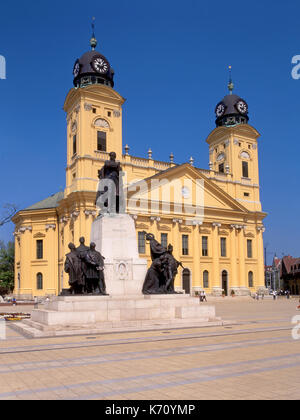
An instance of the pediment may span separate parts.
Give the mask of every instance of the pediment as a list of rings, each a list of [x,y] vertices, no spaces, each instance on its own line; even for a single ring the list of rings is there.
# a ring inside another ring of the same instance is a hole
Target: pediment
[[[200,234],[209,234],[207,235],[211,234],[211,230],[206,228],[200,228]]]
[[[251,232],[245,232],[244,235],[245,237],[250,238],[255,238],[255,235]]]
[[[158,206],[168,208],[168,203],[172,203],[169,213],[176,213],[175,207],[183,210],[178,212],[178,215],[189,217],[188,213],[192,211],[195,206],[204,208],[204,216],[206,211],[217,210],[233,211],[246,214],[250,213],[247,209],[207,177],[199,170],[188,164],[183,164],[161,172],[149,178],[144,179],[130,186],[128,190],[128,197],[130,201],[132,197],[139,200],[144,204],[151,203]]]
[[[180,225],[179,231],[185,233],[191,233],[191,229],[185,226]]]
[[[37,232],[34,236],[33,234],[33,238],[36,238],[34,239],[39,238],[45,238],[46,236],[46,235],[40,232],[38,234]]]
[[[136,226],[137,229],[148,229],[149,227],[147,224],[143,223],[137,223]]]
[[[220,228],[219,233],[219,235],[224,236],[229,236],[229,232],[225,230],[221,230]]]
[[[158,224],[158,229],[162,231],[171,231],[171,230],[170,226]]]

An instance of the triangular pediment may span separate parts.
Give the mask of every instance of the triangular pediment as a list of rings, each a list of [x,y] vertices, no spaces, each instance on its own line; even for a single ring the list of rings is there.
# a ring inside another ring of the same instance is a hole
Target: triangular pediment
[[[128,198],[133,201],[139,198],[141,201],[143,210],[147,211],[147,206],[150,200],[155,209],[155,204],[171,202],[171,208],[170,213],[174,213],[172,205],[181,204],[187,208],[198,204],[203,206],[204,212],[212,209],[219,210],[232,211],[242,213],[250,213],[247,209],[208,178],[198,169],[188,164],[182,164],[161,172],[149,178],[143,180],[130,186],[128,193]]]
[[[32,237],[36,239],[37,238],[45,238],[46,235],[40,232],[37,233]]]

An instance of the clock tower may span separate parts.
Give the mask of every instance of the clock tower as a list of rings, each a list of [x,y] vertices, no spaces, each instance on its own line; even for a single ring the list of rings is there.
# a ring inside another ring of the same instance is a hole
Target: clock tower
[[[98,172],[111,151],[115,152],[118,160],[122,160],[122,109],[125,99],[113,89],[114,85],[114,71],[106,57],[96,51],[97,42],[94,33],[90,41],[91,49],[76,60],[73,68],[74,88],[69,91],[64,104],[64,109],[67,115],[67,158],[65,198],[73,192],[85,191],[96,192],[98,181]]]
[[[258,149],[258,144],[257,140],[260,136],[256,129],[249,125],[248,106],[245,100],[232,92],[234,87],[231,78],[228,85],[229,94],[222,99],[217,105],[215,109],[217,128],[211,133],[207,139],[209,146],[209,165],[219,185],[238,201],[251,211],[261,211],[259,184]]]

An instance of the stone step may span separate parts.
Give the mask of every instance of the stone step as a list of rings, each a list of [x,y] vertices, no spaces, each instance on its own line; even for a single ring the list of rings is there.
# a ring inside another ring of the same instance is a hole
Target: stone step
[[[70,336],[77,336],[84,335],[84,336],[117,332],[126,332],[168,330],[184,328],[200,328],[217,326],[230,325],[235,323],[218,319],[211,321],[198,321],[187,319],[179,319],[177,320],[160,320],[155,322],[149,321],[116,322],[95,324],[86,326],[73,326],[69,328],[61,326],[60,328],[51,327],[43,325],[38,326],[38,323],[32,323],[30,326],[22,322],[10,324],[13,329],[25,336],[29,338],[40,338]]]

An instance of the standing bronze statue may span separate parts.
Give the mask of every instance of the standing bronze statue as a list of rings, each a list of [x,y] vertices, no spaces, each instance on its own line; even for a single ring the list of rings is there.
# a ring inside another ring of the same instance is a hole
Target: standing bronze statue
[[[100,181],[96,198],[96,204],[100,209],[101,213],[124,213],[125,209],[123,189],[122,176],[123,176],[121,167],[120,162],[116,161],[116,153],[112,151],[109,155],[111,160],[106,161],[104,166],[99,172],[99,177]]]
[[[155,238],[154,235],[145,232],[146,240],[150,242],[152,264],[148,271],[144,282],[142,291],[144,295],[151,294],[175,294],[177,293],[174,288],[174,283],[178,270],[179,264],[183,267],[182,263],[176,260],[173,255],[173,246],[170,244],[167,249],[160,244]]]
[[[64,268],[65,272],[69,274],[69,283],[70,287],[69,294],[84,294],[84,285],[85,287],[84,279],[82,275],[82,269],[81,260],[77,252],[74,243],[69,244],[70,253],[66,255],[66,259]]]
[[[86,276],[86,288],[88,293],[96,294],[107,295],[105,282],[104,275],[104,258],[100,252],[96,251],[96,247],[95,243],[91,243],[90,248],[85,255],[85,261],[87,265]]]
[[[78,254],[81,261],[81,269],[82,281],[85,287],[86,279],[86,275],[87,267],[85,259],[85,256],[87,252],[89,249],[89,247],[85,245],[85,239],[86,238],[82,237],[79,239],[80,245],[76,250]]]
[[[70,253],[66,255],[65,268],[65,272],[69,274],[69,280],[70,290],[63,290],[62,295],[68,295],[72,294],[79,295],[87,294],[100,295],[106,295],[106,288],[104,276],[104,257],[96,249],[96,244],[91,243],[90,247],[85,246],[85,240],[82,236],[80,239],[80,245],[77,249],[73,243],[69,243]]]

